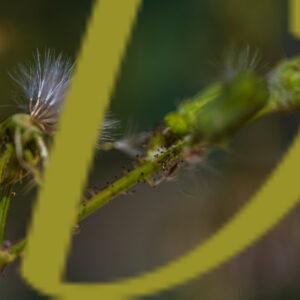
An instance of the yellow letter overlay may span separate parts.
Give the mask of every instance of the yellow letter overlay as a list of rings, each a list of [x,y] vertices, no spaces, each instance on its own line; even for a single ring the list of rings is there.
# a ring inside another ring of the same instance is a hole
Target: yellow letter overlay
[[[300,163],[300,138],[298,137],[284,159],[264,186],[232,220],[208,240],[177,260],[152,272],[140,276],[106,284],[85,284],[77,285],[63,282],[63,272],[72,234],[72,229],[76,221],[78,205],[90,165],[98,134],[98,130],[104,119],[104,113],[110,99],[124,51],[135,21],[142,0],[101,0],[95,7],[79,59],[78,65],[68,97],[59,130],[56,137],[50,163],[45,175],[45,184],[41,190],[35,211],[27,245],[22,269],[23,275],[32,286],[44,293],[60,299],[95,299],[116,300],[147,295],[181,284],[197,276],[205,274],[238,254],[265,234],[285,216],[296,204],[300,195],[299,177]],[[292,32],[300,36],[299,22],[297,18],[300,0],[291,0]]]

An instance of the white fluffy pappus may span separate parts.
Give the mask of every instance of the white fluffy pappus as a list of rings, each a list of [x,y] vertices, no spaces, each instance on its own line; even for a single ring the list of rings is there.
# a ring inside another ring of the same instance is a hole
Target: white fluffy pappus
[[[42,54],[38,50],[33,58],[32,62],[25,64],[20,64],[16,72],[11,77],[17,84],[21,90],[23,100],[20,106],[31,116],[33,120],[46,134],[51,135],[55,132],[64,102],[67,91],[70,85],[73,72],[75,65],[72,61],[61,54],[57,54],[53,51],[49,50]],[[117,121],[111,118],[106,118],[100,133],[100,141],[104,142],[112,139],[110,132],[115,128],[118,123]]]
[[[23,99],[25,99],[25,103],[22,103],[22,107],[32,118],[47,134],[51,134],[55,131],[61,110],[65,97],[66,92],[70,84],[71,77],[74,66],[71,61],[65,58],[60,54],[56,56],[55,52],[49,50],[42,55],[38,50],[35,55],[32,62],[27,64],[20,64],[17,71],[13,76],[11,76],[21,89]]]
[[[247,71],[256,71],[260,64],[260,56],[258,50],[252,50],[249,45],[239,50],[237,49],[230,49],[226,55],[224,66],[223,76],[225,80],[230,82],[240,74]]]

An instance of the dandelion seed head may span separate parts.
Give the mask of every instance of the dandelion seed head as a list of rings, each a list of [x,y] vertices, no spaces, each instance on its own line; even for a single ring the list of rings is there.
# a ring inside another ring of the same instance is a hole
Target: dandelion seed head
[[[14,81],[18,84],[25,99],[27,104],[25,106],[28,113],[32,118],[46,133],[51,134],[55,131],[68,87],[69,87],[74,66],[72,62],[61,54],[57,55],[52,51],[49,50],[42,54],[37,50],[32,63],[20,65],[17,72],[12,77]]]
[[[14,74],[10,74],[11,78],[16,82],[22,93],[22,103],[19,105],[21,109],[30,115],[35,124],[41,128],[46,134],[51,135],[55,132],[63,106],[67,91],[70,85],[75,64],[71,60],[60,54],[57,55],[54,51],[49,50],[42,54],[37,50],[31,63],[23,64],[19,65],[18,69]],[[99,143],[106,142],[110,142],[114,140],[113,132],[118,126],[119,122],[107,115],[100,131],[99,136]]]

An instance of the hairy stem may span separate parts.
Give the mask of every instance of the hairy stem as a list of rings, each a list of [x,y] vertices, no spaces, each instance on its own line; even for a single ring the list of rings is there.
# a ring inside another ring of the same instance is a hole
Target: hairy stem
[[[142,163],[133,170],[114,182],[98,193],[92,196],[90,200],[81,204],[79,208],[78,217],[78,222],[82,221],[119,195],[128,191],[142,181],[150,179],[155,173],[162,170],[162,164],[176,162],[180,157],[185,146],[189,145],[190,141],[179,141],[177,144],[172,146],[166,151],[162,153],[152,160],[147,160]],[[7,252],[5,252],[0,250],[0,269],[10,263],[16,260],[22,253],[26,245],[26,238],[13,245]],[[278,111],[267,107],[254,116],[249,122],[253,122],[270,114],[271,113]]]
[[[159,155],[156,159],[149,161],[145,161],[133,170],[111,184],[88,201],[80,205],[78,216],[78,222],[82,221],[116,197],[121,194],[128,191],[137,184],[152,177],[157,172],[161,170],[163,164],[167,164],[178,161],[180,159],[183,148],[188,142],[179,141],[178,143]],[[0,268],[14,261],[24,250],[26,243],[26,239],[24,239],[14,245],[6,252],[0,250]]]

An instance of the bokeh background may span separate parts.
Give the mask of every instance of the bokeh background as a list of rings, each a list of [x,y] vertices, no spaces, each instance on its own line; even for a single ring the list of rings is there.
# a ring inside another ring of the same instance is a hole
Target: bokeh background
[[[132,194],[119,197],[81,224],[80,233],[75,236],[66,269],[65,279],[74,282],[88,282],[109,281],[151,270],[183,254],[206,239],[235,214],[264,181],[279,161],[296,133],[300,115],[296,112],[288,115],[274,115],[243,128],[235,137],[227,153],[217,149],[200,167],[181,171],[175,181],[165,183],[154,189],[146,185],[139,185]],[[288,33],[288,0],[254,0],[250,1],[232,0],[145,0],[111,105],[111,111],[114,117],[120,121],[119,135],[129,130],[139,132],[151,129],[182,100],[193,95],[206,85],[223,77],[225,55],[236,55],[235,49],[249,48],[259,51],[261,59],[260,70],[265,73],[282,58],[297,54],[300,50],[300,43]],[[146,298],[156,300],[170,299],[177,300],[265,300],[300,299],[299,277],[300,273],[300,208],[297,208],[265,237],[242,254],[209,274],[170,291]],[[19,94],[8,74],[14,71],[18,64],[30,60],[35,50],[53,49],[75,59],[93,2],[89,0],[1,0],[0,8],[0,118],[4,119],[16,111],[15,102]],[[25,235],[35,197],[35,191],[26,192],[26,188],[20,186],[10,212],[8,236],[12,243]],[[131,167],[133,161],[124,154],[113,152],[95,154],[94,168],[91,173],[90,185],[100,187],[122,173],[122,166]],[[0,300],[47,299],[31,289],[19,276],[19,264],[6,269],[0,276]]]

